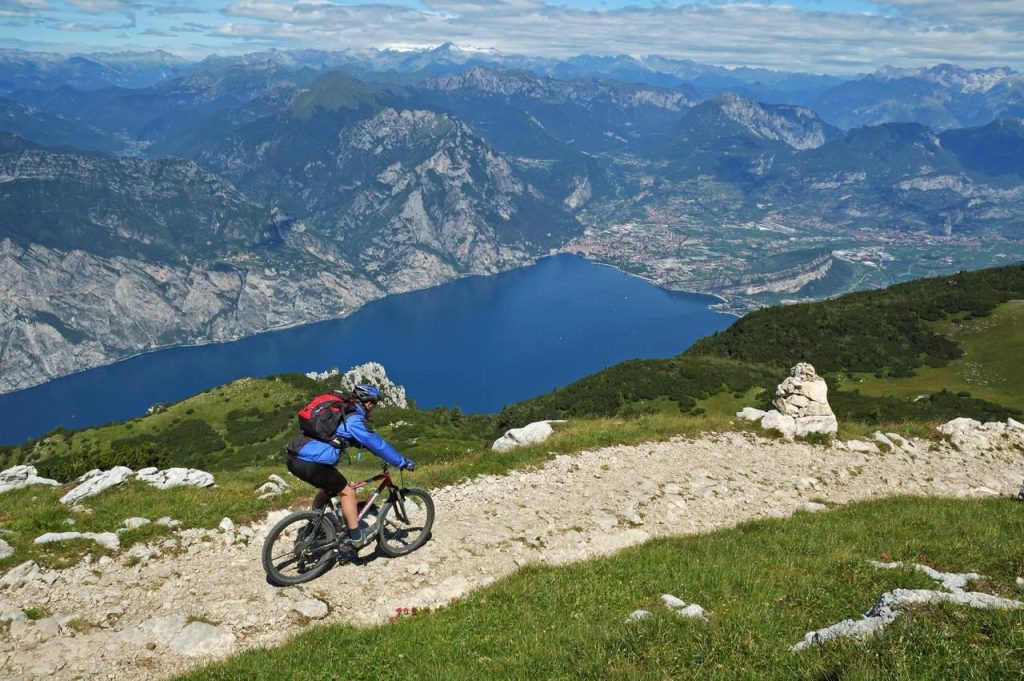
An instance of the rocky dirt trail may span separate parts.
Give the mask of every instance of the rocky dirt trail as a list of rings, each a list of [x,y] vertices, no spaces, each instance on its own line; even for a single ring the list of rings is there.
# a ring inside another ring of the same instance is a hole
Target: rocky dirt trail
[[[798,509],[820,510],[812,500],[840,503],[898,494],[961,496],[1016,495],[1024,477],[1024,432],[986,447],[904,441],[887,452],[853,451],[844,444],[822,447],[763,439],[748,433],[731,433],[633,446],[620,446],[556,458],[539,469],[478,478],[434,492],[437,512],[432,540],[416,553],[399,559],[376,558],[364,565],[341,565],[304,587],[281,589],[267,585],[259,560],[263,535],[283,512],[251,527],[180,531],[174,540],[58,572],[22,568],[0,578],[0,619],[13,619],[0,640],[0,678],[137,679],[169,676],[231,652],[279,644],[317,622],[384,623],[397,607],[438,605],[503,577],[530,562],[558,564],[603,555],[657,536],[706,532],[755,518],[788,516]],[[29,622],[14,615],[30,608],[45,608],[51,616]],[[853,448],[869,450],[874,446],[860,443]]]

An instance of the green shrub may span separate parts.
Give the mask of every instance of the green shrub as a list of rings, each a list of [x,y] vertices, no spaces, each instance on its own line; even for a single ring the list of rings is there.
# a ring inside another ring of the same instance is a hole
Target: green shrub
[[[125,444],[121,444],[106,450],[75,450],[62,456],[48,458],[37,463],[37,468],[42,476],[65,482],[76,479],[88,471],[95,469],[107,470],[116,466],[126,466],[134,470],[154,466],[162,469],[172,464],[172,459],[169,451],[152,441],[139,441]]]
[[[294,421],[295,411],[289,406],[270,412],[261,410],[255,407],[229,411],[225,418],[226,438],[229,443],[237,445],[247,445],[265,441],[292,425]]]

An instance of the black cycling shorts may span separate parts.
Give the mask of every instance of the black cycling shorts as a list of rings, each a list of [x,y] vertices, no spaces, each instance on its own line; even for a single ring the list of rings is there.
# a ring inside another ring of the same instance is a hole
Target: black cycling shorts
[[[333,496],[337,495],[348,485],[348,481],[334,466],[307,461],[294,456],[288,456],[287,465],[288,470],[297,477],[319,489],[325,490]]]

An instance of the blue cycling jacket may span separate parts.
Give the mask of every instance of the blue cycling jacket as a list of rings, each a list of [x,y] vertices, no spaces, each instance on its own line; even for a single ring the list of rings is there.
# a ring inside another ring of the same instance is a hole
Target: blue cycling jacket
[[[362,404],[355,403],[356,411],[344,418],[337,428],[336,435],[350,444],[365,448],[394,466],[401,467],[408,461],[390,444],[371,429],[366,421],[366,411]],[[311,440],[299,450],[296,457],[311,462],[335,466],[340,456],[340,449],[330,444],[317,440]]]

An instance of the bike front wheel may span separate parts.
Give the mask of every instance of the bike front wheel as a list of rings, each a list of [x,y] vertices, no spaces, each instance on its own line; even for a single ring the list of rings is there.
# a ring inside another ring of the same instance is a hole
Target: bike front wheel
[[[425,490],[417,488],[405,488],[394,491],[389,499],[381,507],[378,520],[378,548],[382,554],[391,557],[403,556],[421,547],[429,538],[434,518],[434,506],[431,497]]]
[[[276,524],[269,532],[263,546],[262,563],[269,580],[276,585],[287,586],[308,582],[322,575],[331,566],[337,546],[335,524],[319,511],[305,510],[289,515]]]

